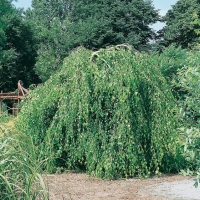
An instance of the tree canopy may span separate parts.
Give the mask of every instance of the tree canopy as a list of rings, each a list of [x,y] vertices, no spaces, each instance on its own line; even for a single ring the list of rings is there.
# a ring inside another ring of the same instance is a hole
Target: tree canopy
[[[197,25],[193,23],[194,19],[194,14],[200,14],[200,4],[198,0],[178,0],[176,4],[171,8],[163,18],[163,22],[165,22],[166,26],[162,29],[161,34],[163,38],[163,42],[165,46],[167,46],[173,43],[177,46],[181,46],[184,48],[192,47],[193,46],[199,42],[199,38],[195,32],[195,30],[197,27]]]
[[[12,5],[12,1],[2,0],[0,3],[0,13],[1,11],[0,20],[0,79],[0,89],[3,89],[5,91],[16,89],[18,79],[22,79],[26,87],[32,83],[37,83],[39,80],[34,70],[35,59],[37,55],[35,50],[33,47],[34,43],[31,30],[28,24],[23,20],[21,11],[16,9]]]
[[[83,0],[79,1],[75,0],[71,1],[67,0],[46,0],[42,1],[34,0],[32,4],[33,9],[26,12],[26,16],[29,21],[31,21],[32,29],[35,30],[35,36],[38,41],[38,49],[39,56],[36,65],[36,69],[43,81],[47,80],[62,64],[63,59],[67,56],[72,49],[81,46],[85,47],[92,50],[96,50],[110,45],[114,45],[122,43],[128,43],[134,46],[135,49],[142,50],[146,50],[148,47],[148,42],[153,38],[154,32],[148,25],[155,23],[159,18],[158,12],[153,6],[151,1],[137,0],[121,1],[117,0],[89,1]]]
[[[135,0],[124,1],[114,0],[92,1],[84,0],[79,1],[75,1],[69,21],[72,22],[72,26],[75,37],[85,35],[85,38],[82,38],[82,41],[78,39],[77,43],[82,43],[86,47],[90,49],[98,49],[109,45],[113,45],[121,43],[128,43],[136,49],[144,50],[145,47],[153,35],[153,31],[149,27],[149,25],[155,23],[158,19],[158,12],[154,8],[151,1]],[[79,34],[76,36],[76,32]]]

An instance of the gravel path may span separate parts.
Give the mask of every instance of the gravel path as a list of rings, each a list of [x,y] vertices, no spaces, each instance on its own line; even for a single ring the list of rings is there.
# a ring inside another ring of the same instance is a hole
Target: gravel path
[[[192,185],[194,185],[194,180],[190,179],[191,180],[185,180],[169,182],[164,182],[147,187],[143,188],[140,192],[142,194],[146,194],[146,196],[159,197],[163,198],[161,199],[178,200],[200,200],[200,187],[196,188]]]
[[[200,187],[196,189],[194,186],[194,182],[193,178],[186,177],[175,175],[168,175],[160,178],[142,179],[144,180],[139,179],[117,180],[118,181],[103,180],[96,178],[90,178],[85,174],[81,174],[67,173],[69,174],[50,175],[46,175],[45,177],[49,190],[50,200],[200,200]]]

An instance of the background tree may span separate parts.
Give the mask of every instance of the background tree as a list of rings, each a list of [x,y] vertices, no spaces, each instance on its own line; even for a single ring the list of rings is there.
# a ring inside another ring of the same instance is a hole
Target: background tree
[[[90,49],[98,49],[109,45],[113,45],[121,43],[128,43],[134,46],[134,48],[140,50],[144,50],[147,46],[147,44],[154,34],[149,25],[156,22],[159,18],[158,13],[154,8],[151,1],[135,0],[122,1],[114,0],[93,1],[83,0],[75,2],[70,18],[71,25],[69,29],[74,33],[70,33],[69,36],[74,36],[73,39],[77,44],[80,43],[86,47]],[[79,37],[76,36],[81,36],[81,40]]]
[[[32,27],[35,31],[35,36],[38,42],[38,61],[36,64],[36,69],[43,81],[47,80],[51,74],[55,72],[55,70],[59,69],[63,60],[69,53],[72,49],[78,46],[83,46],[89,49],[96,50],[102,48],[104,48],[109,45],[115,45],[121,43],[128,43],[134,46],[135,49],[142,50],[146,50],[148,47],[148,43],[154,34],[153,30],[149,26],[149,25],[156,22],[159,18],[158,13],[152,5],[152,1],[137,0],[121,1],[117,0],[89,1],[83,0],[79,1],[75,0],[71,1],[67,0],[46,0],[42,1],[38,0],[33,0],[32,5],[33,9],[27,11],[26,16],[28,20],[32,21]]]
[[[28,9],[25,14],[26,15],[26,19],[31,25],[31,30],[33,31],[34,35],[35,44],[34,45],[38,52],[37,57],[37,61],[35,67],[37,73],[43,81],[47,80],[53,72],[54,73],[60,67],[64,58],[68,55],[69,51],[69,47],[68,42],[66,39],[67,32],[66,20],[68,19],[69,11],[71,7],[71,1],[65,0],[43,0],[45,1],[37,0],[32,0],[32,9]]]
[[[24,21],[22,17],[22,11],[18,10],[12,6],[12,0],[2,0],[0,3],[0,13],[1,11],[0,20],[1,27],[0,30],[0,77],[1,81],[0,90],[8,91],[16,89],[17,82],[19,79],[23,80],[25,87],[27,87],[32,83],[37,83],[39,80],[38,76],[35,74],[34,67],[36,54],[36,50],[33,47],[34,41],[32,37],[32,33],[30,30],[29,24]]]
[[[194,22],[193,23],[199,27],[195,30],[195,31],[197,35],[200,35],[200,22],[199,15],[195,13],[193,16],[194,18]]]
[[[195,30],[198,26],[191,22],[193,22],[193,17],[194,13],[200,13],[200,4],[198,0],[179,0],[167,13],[163,18],[163,22],[167,24],[166,25],[160,32],[160,36],[164,39],[160,42],[166,46],[171,45],[169,44],[175,43],[178,47],[179,45],[185,48],[191,47],[193,46],[199,41],[199,37],[196,35]]]

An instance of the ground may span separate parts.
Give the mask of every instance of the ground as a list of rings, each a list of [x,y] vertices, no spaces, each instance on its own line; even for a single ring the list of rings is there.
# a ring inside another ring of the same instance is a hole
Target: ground
[[[194,178],[189,177],[185,177],[177,175],[164,175],[160,178],[156,177],[148,179],[138,179],[118,180],[114,181],[108,180],[102,180],[97,178],[89,177],[85,174],[67,173],[69,174],[46,175],[46,179],[50,196],[50,200],[169,200],[200,200],[200,187],[196,189],[193,185],[194,183]]]

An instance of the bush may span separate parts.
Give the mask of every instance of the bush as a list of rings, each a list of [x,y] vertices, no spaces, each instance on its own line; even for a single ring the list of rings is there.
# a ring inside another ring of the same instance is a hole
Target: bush
[[[184,95],[179,101],[179,107],[180,109],[179,114],[179,118],[182,123],[182,128],[180,129],[181,133],[181,137],[182,150],[181,152],[186,161],[184,168],[182,169],[182,173],[187,175],[196,174],[198,175],[198,180],[195,184],[196,187],[200,179],[200,162],[199,158],[200,154],[200,111],[200,93],[199,82],[200,78],[199,51],[192,51],[188,53],[187,61],[188,65],[179,70],[178,71],[178,81],[174,82],[175,86],[179,87],[181,91]]]
[[[198,171],[200,167],[200,133],[199,129],[193,127],[191,128],[180,128],[180,134],[182,142],[182,152],[181,152],[186,161],[185,164],[184,168],[180,171],[182,171],[184,175],[192,175],[196,173],[196,171]]]
[[[34,144],[39,148],[36,154],[38,158],[43,160],[47,157],[52,157],[51,161],[43,168],[51,172],[62,169],[73,170],[82,170],[86,171],[90,174],[103,178],[114,178],[138,176],[147,176],[152,173],[158,173],[161,171],[166,171],[177,170],[174,163],[176,148],[176,132],[177,122],[175,114],[173,96],[165,80],[160,72],[157,68],[157,63],[155,59],[145,54],[141,54],[118,46],[99,51],[93,53],[83,48],[76,49],[69,57],[65,59],[62,70],[50,78],[47,82],[33,90],[24,102],[18,118],[18,128],[27,134],[30,134],[33,139]]]
[[[176,78],[177,72],[178,70],[185,66],[187,57],[187,52],[186,50],[181,48],[181,47],[176,48],[174,45],[171,45],[163,50],[163,51],[158,57],[158,65],[164,77],[171,83],[172,80],[175,76]]]
[[[169,87],[171,87],[174,95],[177,100],[179,100],[183,98],[183,97],[186,93],[187,92],[179,89],[183,87],[179,84],[179,77],[180,72],[185,70],[186,66],[194,66],[192,67],[199,65],[200,59],[199,52],[194,49],[190,51],[185,50],[180,47],[176,48],[174,47],[176,46],[172,45],[168,47],[163,49],[162,53],[159,56],[156,52],[154,55],[157,60],[158,64],[158,67],[163,75],[166,79],[169,84]],[[178,84],[174,84],[174,82],[177,82]]]
[[[181,91],[183,95],[183,99],[182,97],[179,102],[180,112],[180,118],[182,119],[183,123],[187,123],[184,125],[190,127],[192,126],[200,128],[200,102],[199,104],[200,96],[200,92],[199,83],[200,77],[199,52],[191,52],[189,53],[188,54],[187,63],[188,65],[179,70],[178,71],[178,77],[176,81],[174,81],[174,85],[179,88],[179,91]]]

